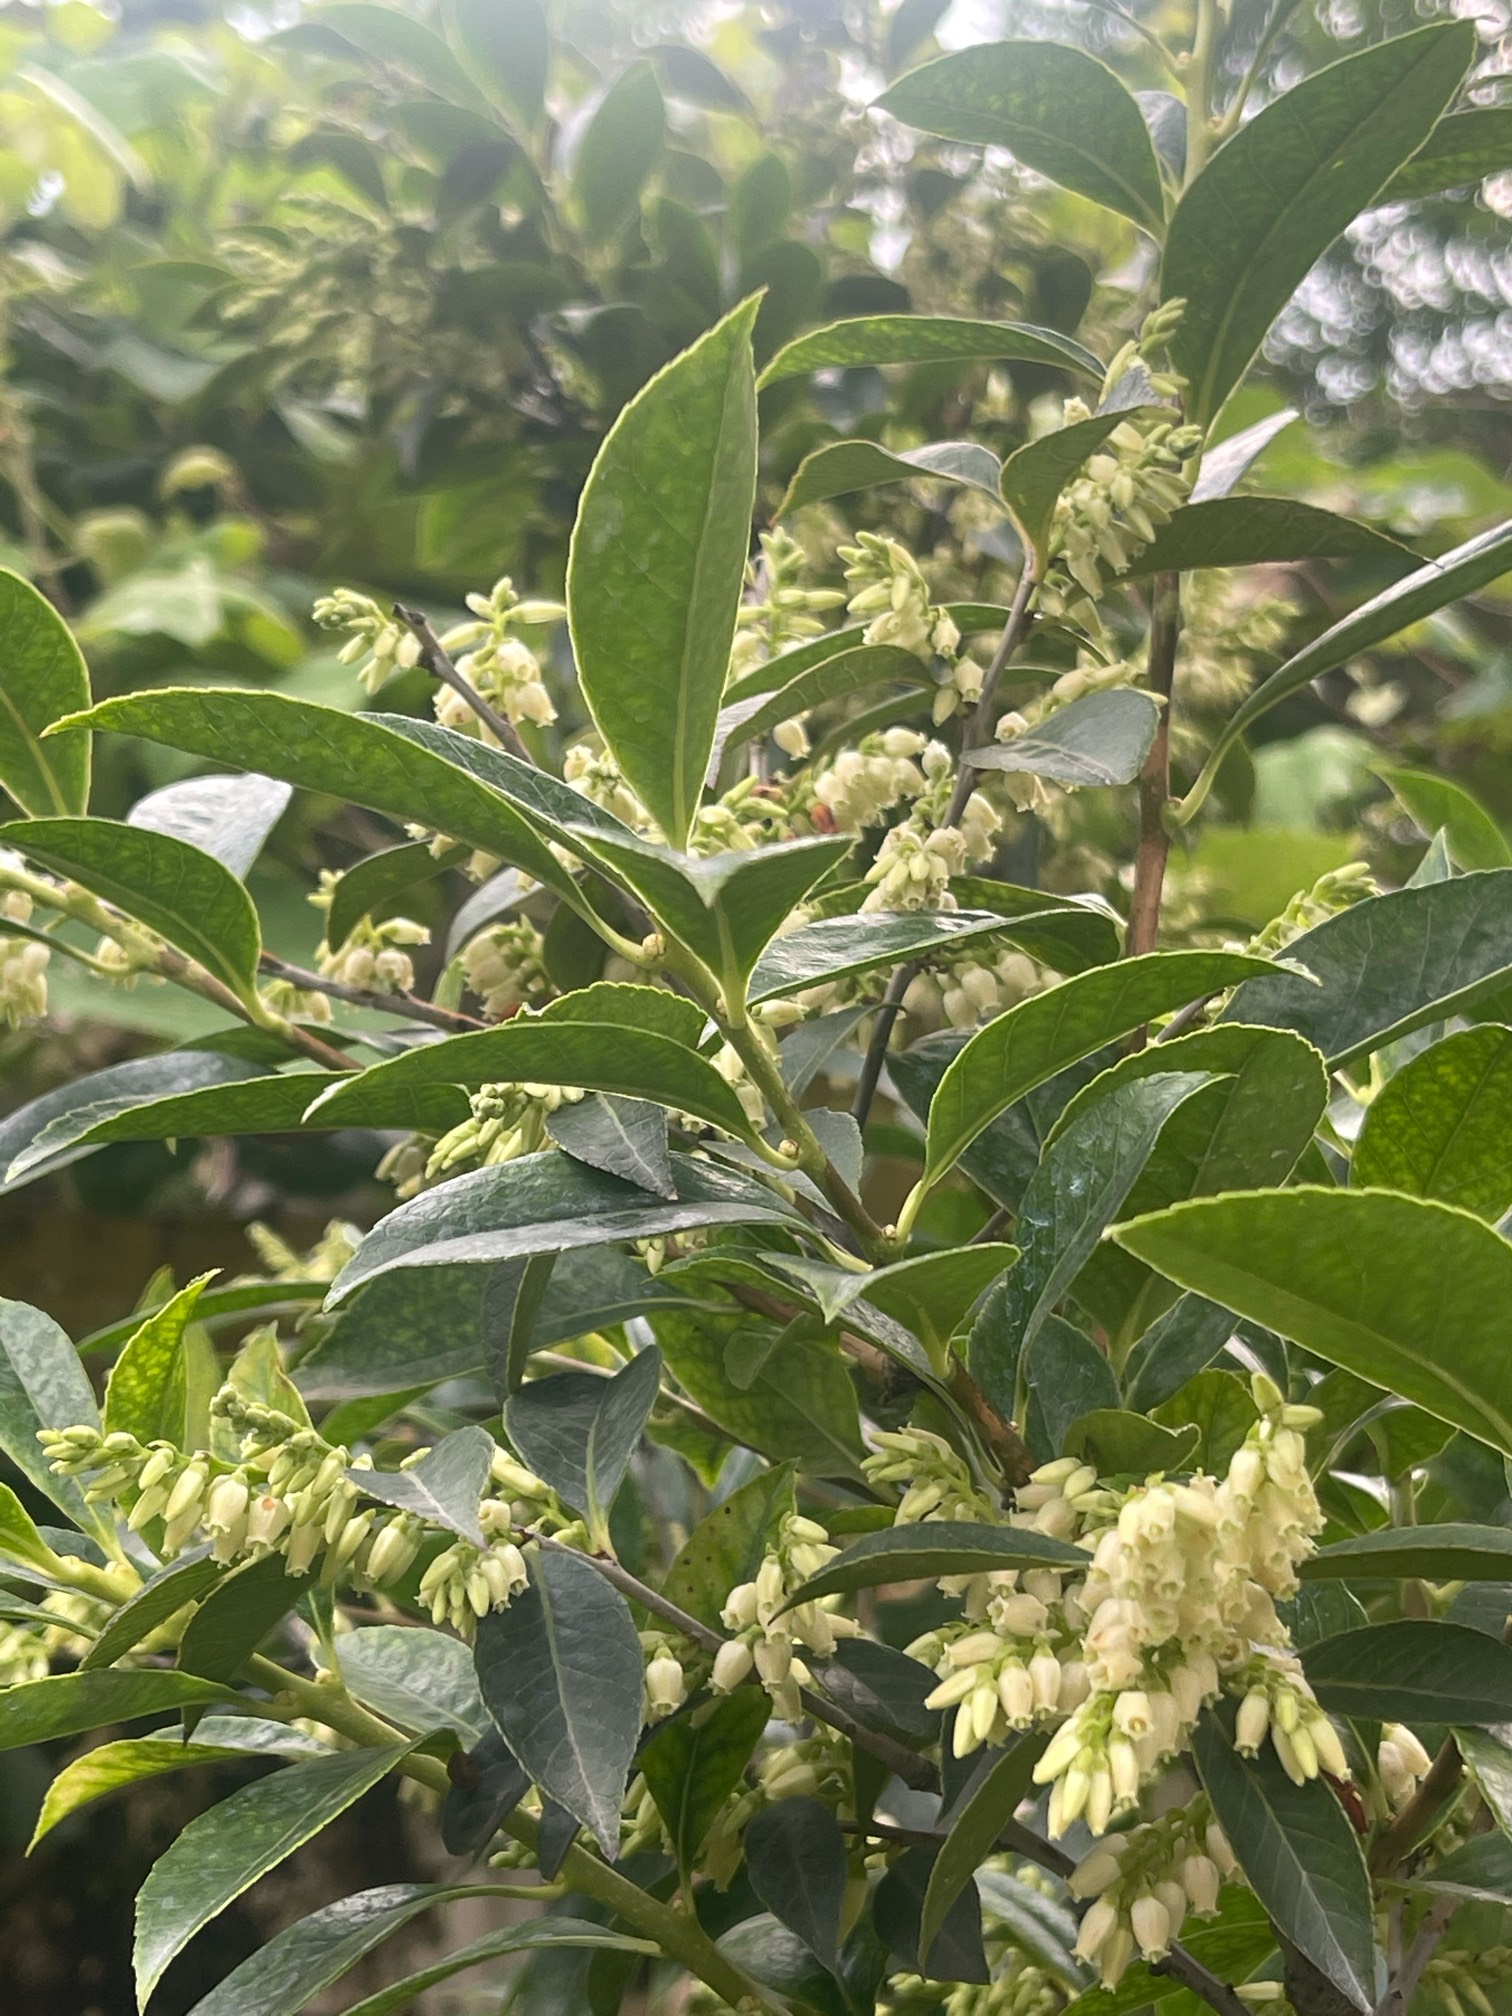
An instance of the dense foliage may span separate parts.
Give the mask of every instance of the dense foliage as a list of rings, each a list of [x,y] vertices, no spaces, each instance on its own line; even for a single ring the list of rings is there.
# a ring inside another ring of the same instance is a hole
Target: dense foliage
[[[40,1307],[0,1302],[0,1746],[51,1746],[39,1841],[98,1799],[201,1766],[245,1777],[166,1846],[135,1900],[139,2004],[169,2010],[178,1956],[246,1891],[387,1780],[402,1779],[438,1849],[431,1882],[371,1885],[290,1923],[194,2003],[198,2016],[293,2016],[424,1914],[500,1898],[519,1908],[355,2003],[368,2016],[511,1955],[507,2007],[1114,2016],[1147,2008],[1494,2015],[1512,1971],[1511,1512],[1512,852],[1498,822],[1508,521],[1495,482],[1459,449],[1303,426],[1258,358],[1301,285],[1360,218],[1414,221],[1512,161],[1472,23],[1379,20],[1346,51],[1198,0],[1191,19],[1114,20],[1103,54],[1044,34],[930,54],[938,12],[728,19],[697,48],[482,0],[416,13],[340,0],[273,38],[129,9],[116,27],[72,1],[14,25],[0,110],[11,360],[1,455],[16,537],[0,586],[0,997],[36,1063],[59,1005],[172,1036],[51,1084],[0,1121],[4,1187],[75,1181],[131,1145],[156,1182],[217,1142],[244,1189],[351,1200],[307,1249],[255,1225],[256,1269],[148,1280],[135,1308],[77,1343]]]

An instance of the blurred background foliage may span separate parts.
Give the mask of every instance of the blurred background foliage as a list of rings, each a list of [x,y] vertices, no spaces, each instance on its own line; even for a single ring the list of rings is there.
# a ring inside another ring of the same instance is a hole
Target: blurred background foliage
[[[1167,78],[1145,30],[1183,34],[1183,0],[722,0],[650,4],[527,0],[116,0],[0,5],[0,562],[34,578],[77,626],[99,696],[152,683],[243,682],[356,708],[365,696],[308,613],[335,582],[421,606],[440,626],[505,573],[528,595],[560,592],[576,495],[605,428],[646,378],[736,301],[759,287],[758,361],[803,328],[845,315],[915,309],[1049,324],[1109,357],[1130,332],[1150,250],[1127,223],[980,151],[922,139],[866,112],[888,78],[937,51],[1008,33],[1082,43],[1140,89],[1158,139],[1169,132]],[[1429,555],[1508,515],[1512,494],[1512,164],[1486,183],[1371,211],[1307,279],[1224,431],[1294,408],[1248,483],[1352,513]],[[1385,883],[1406,879],[1446,805],[1409,809],[1382,769],[1436,772],[1512,822],[1512,581],[1295,695],[1223,774],[1212,814],[1173,865],[1172,940],[1246,937],[1325,871],[1363,857]],[[120,1315],[159,1267],[249,1264],[242,1226],[257,1215],[305,1245],[332,1214],[374,1215],[372,1137],[121,1146],[0,1201],[0,1291],[44,1305],[78,1335]],[[1026,437],[1035,404],[1075,389],[1062,372],[1021,365],[835,371],[764,393],[762,506],[770,512],[802,456],[831,437],[870,435],[898,448],[965,435],[1004,450]],[[43,1866],[0,1862],[0,1921],[17,1953],[19,2009],[116,2011],[128,1887],[162,1842],[132,1834],[182,1822],[133,1807],[86,1854],[63,1828]],[[1204,704],[1225,715],[1254,674],[1391,578],[1389,560],[1195,576],[1179,768],[1200,759]],[[1257,102],[1331,58],[1448,11],[1476,18],[1484,45],[1469,104],[1510,103],[1506,0],[1234,0],[1220,62],[1231,83],[1258,61]],[[0,1038],[5,1103],[200,1026],[191,997],[107,989],[56,964],[48,1023]],[[994,600],[1011,553],[959,493],[927,502],[887,489],[812,509],[794,521],[822,575],[844,533],[882,525],[912,545],[942,594]],[[403,836],[368,816],[300,796],[255,872],[274,951],[307,961],[322,928],[299,883]],[[1016,881],[1120,893],[1134,825],[1130,799],[1102,792],[1051,821],[1018,820],[1001,865]],[[170,751],[107,739],[93,809],[112,816],[182,772]],[[468,885],[450,873],[401,899],[439,938]],[[426,711],[432,698],[418,670],[384,691],[384,707]],[[583,726],[569,665],[557,664],[558,735]],[[27,1833],[27,1787],[8,1784],[6,1851]],[[248,1945],[260,1921],[232,1912],[224,1936]],[[1477,827],[1465,845],[1506,848]]]

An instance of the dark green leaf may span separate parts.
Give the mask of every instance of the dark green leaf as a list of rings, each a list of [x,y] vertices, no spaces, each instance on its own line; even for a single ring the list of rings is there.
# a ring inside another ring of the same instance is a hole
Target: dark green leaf
[[[766,699],[747,701],[742,707],[726,710],[720,719],[726,728],[720,750],[724,753],[766,734],[781,723],[818,706],[891,681],[920,687],[929,683],[928,669],[917,654],[890,645],[860,645],[827,657],[772,692]]]
[[[342,1678],[353,1695],[383,1717],[415,1736],[448,1729],[469,1746],[482,1740],[490,1726],[480,1694],[470,1649],[456,1638],[439,1631],[403,1625],[370,1626],[341,1634],[337,1649]]]
[[[1075,1565],[1086,1557],[1067,1544],[1034,1532],[956,1521],[933,1521],[923,1524],[883,1529],[854,1541],[789,1599],[785,1608],[831,1594],[913,1580],[1002,1570]]]
[[[1137,1413],[1149,1412],[1214,1361],[1223,1352],[1236,1324],[1231,1312],[1199,1295],[1185,1294],[1136,1342],[1125,1367],[1126,1404]]]
[[[663,148],[666,123],[665,106],[652,68],[639,61],[624,72],[605,93],[582,136],[573,164],[573,191],[590,238],[603,240],[627,221],[638,207],[641,191]]]
[[[1028,324],[982,322],[923,315],[875,315],[843,321],[805,334],[780,350],[759,376],[759,387],[818,370],[919,362],[1028,361],[1073,369],[1101,379],[1103,364],[1079,343],[1057,331]]]
[[[197,1931],[387,1775],[405,1754],[404,1745],[351,1751],[292,1765],[247,1787],[189,1823],[150,1870],[137,1897],[133,1961],[140,2006],[144,2006],[164,1971]]]
[[[642,1722],[643,1656],[625,1600],[581,1556],[555,1552],[538,1555],[531,1565],[531,1586],[502,1611],[492,1611],[479,1622],[475,1645],[476,1670],[485,1702],[508,1745],[541,1788],[591,1831],[610,1858],[618,1852],[620,1809]]]
[[[775,1335],[756,1318],[716,1323],[707,1318],[669,1312],[655,1320],[656,1333],[673,1374],[698,1405],[737,1440],[775,1460],[795,1458],[809,1474],[855,1478],[863,1451],[856,1397],[843,1361],[828,1339],[794,1326]],[[743,1328],[752,1329],[760,1347],[755,1362],[737,1367],[740,1377],[733,1376],[729,1348]]]
[[[1150,695],[1134,688],[1120,688],[1075,699],[1011,740],[967,751],[967,759],[976,768],[1044,777],[1070,787],[1107,786],[1129,782],[1137,776],[1154,737],[1161,709]]]
[[[178,1655],[180,1672],[216,1682],[229,1682],[239,1677],[253,1653],[310,1589],[308,1579],[287,1575],[282,1554],[271,1554],[246,1564],[222,1579],[203,1600],[183,1632]]]
[[[490,1726],[476,1744],[450,1762],[451,1783],[445,1797],[441,1819],[442,1842],[449,1855],[473,1856],[487,1848],[509,1814],[513,1812],[530,1788],[530,1778],[494,1727]]]
[[[1023,40],[979,45],[948,54],[897,81],[878,102],[896,118],[946,139],[1006,149],[1039,174],[1128,217],[1158,238],[1164,228],[1164,199],[1161,178],[1150,136],[1137,103],[1108,68],[1081,50],[1042,41]]]
[[[1381,1529],[1323,1547],[1302,1562],[1299,1572],[1306,1579],[1343,1576],[1351,1578],[1412,1577],[1438,1582],[1505,1580],[1512,1567],[1512,1528],[1458,1523]],[[1448,1715],[1429,1719],[1446,1720]]]
[[[773,941],[751,975],[750,998],[753,1003],[794,994],[827,981],[957,948],[960,944],[998,936],[1014,938],[1015,924],[1001,916],[972,911],[920,912],[829,917],[801,926]]]
[[[181,1558],[158,1572],[115,1612],[80,1662],[80,1671],[110,1666],[116,1659],[133,1648],[186,1605],[200,1601],[226,1573],[224,1567],[204,1552]]]
[[[1058,498],[1088,460],[1129,413],[1125,406],[1114,403],[1089,418],[1058,429],[1022,446],[1007,458],[1002,469],[1000,492],[1025,541],[1045,558],[1045,545]]]
[[[668,1120],[662,1108],[645,1100],[594,1092],[575,1102],[562,1104],[547,1120],[547,1133],[553,1142],[580,1163],[627,1181],[664,1199],[676,1196],[668,1145]]]
[[[1455,1740],[1474,1783],[1505,1837],[1512,1829],[1512,1750],[1507,1739],[1512,1732],[1506,1724],[1494,1728],[1455,1730]]]
[[[1268,1744],[1254,1760],[1236,1754],[1226,1724],[1209,1712],[1199,1721],[1192,1740],[1196,1761],[1216,1817],[1240,1861],[1245,1877],[1278,1928],[1351,2004],[1362,2011],[1373,2009],[1376,1973],[1370,1885],[1356,1835],[1341,1805],[1323,1778],[1294,1786]]]
[[[1159,1424],[1178,1433],[1195,1426],[1201,1435],[1194,1454],[1197,1465],[1211,1475],[1226,1475],[1233,1456],[1246,1439],[1258,1416],[1246,1383],[1236,1372],[1213,1368],[1200,1372],[1159,1408],[1155,1418]]]
[[[1413,1884],[1450,1897],[1461,1896],[1504,1905],[1512,1900],[1512,1845],[1502,1834],[1488,1834],[1464,1842],[1461,1846],[1413,1875]]]
[[[993,1851],[994,1845],[1029,1791],[1033,1769],[1046,1744],[1042,1737],[1022,1736],[1011,1741],[991,1762],[953,1813],[948,1837],[935,1858],[923,1902],[919,1935],[919,1951],[924,1973],[931,1973],[932,1949],[954,1906],[971,1885],[978,1867]]]
[[[1005,934],[1030,957],[1068,976],[1117,959],[1121,947],[1122,925],[1110,907],[1099,897],[1063,898],[979,877],[954,877],[950,890],[963,909],[990,910],[1011,921],[1011,929],[1005,926]]]
[[[502,1263],[488,1274],[483,1296],[482,1319],[484,1366],[500,1398],[518,1390],[524,1379],[536,1332],[551,1285],[557,1256],[546,1254]]]
[[[866,626],[858,624],[837,629],[792,647],[759,664],[731,683],[724,695],[725,706],[733,706],[791,683],[800,675],[828,659],[862,645]],[[964,636],[1001,632],[1009,612],[1001,605],[973,603],[946,603],[944,610]]]
[[[908,1848],[891,1863],[876,1892],[873,1909],[877,1929],[892,1952],[908,1971],[926,1972],[921,1947],[922,1912],[940,1851],[921,1846]],[[968,1885],[961,1890],[932,1940],[928,1956],[928,1974],[932,1979],[984,1983],[991,1979],[983,1946],[981,1901],[974,1886]]]
[[[410,1512],[432,1524],[439,1525],[481,1549],[487,1543],[478,1521],[478,1510],[496,1448],[492,1436],[481,1425],[473,1424],[454,1430],[412,1466],[398,1471],[350,1470],[347,1477],[367,1496]]]
[[[753,1685],[701,1704],[665,1723],[642,1748],[637,1762],[664,1822],[680,1868],[691,1872],[698,1851],[725,1802],[740,1786],[747,1766],[772,1712],[764,1690]]]
[[[1415,557],[1402,544],[1361,522],[1293,499],[1252,494],[1234,497],[1214,497],[1181,507],[1157,532],[1155,540],[1137,553],[1127,572],[1131,578],[1166,571],[1186,571],[1339,558],[1378,557],[1409,565]]]
[[[1446,777],[1434,772],[1379,766],[1378,773],[1427,837],[1443,829],[1455,865],[1468,871],[1512,866],[1512,848],[1492,817],[1470,792]]]
[[[749,300],[649,383],[622,412],[598,453],[583,493],[569,559],[567,593],[580,682],[593,716],[629,782],[675,847],[684,844],[700,797],[723,693],[749,539],[756,470],[756,411],[750,333],[758,303]],[[633,179],[627,165],[615,159],[608,168],[617,193]],[[630,71],[618,90],[640,75],[655,94],[650,71]]]
[[[1246,124],[1214,155],[1184,194],[1172,219],[1161,276],[1164,299],[1184,298],[1188,306],[1170,350],[1175,367],[1190,381],[1188,415],[1204,428],[1213,420],[1255,356],[1271,324],[1316,261],[1425,141],[1474,56],[1475,43],[1465,24],[1435,24],[1345,57],[1283,93]]]
[[[733,1586],[754,1578],[782,1517],[794,1510],[793,1465],[784,1463],[748,1479],[708,1513],[681,1548],[663,1583],[663,1594],[712,1629],[719,1626],[721,1610]]]
[[[968,441],[948,441],[896,453],[868,440],[841,440],[824,445],[806,456],[795,473],[775,515],[780,518],[808,505],[876,486],[918,478],[964,485],[998,500],[1002,466],[997,456],[984,447]]]
[[[1118,1407],[1117,1379],[1105,1354],[1073,1322],[1054,1314],[1044,1317],[1026,1351],[1018,1349],[1017,1309],[1010,1285],[1005,1282],[1003,1294],[985,1307],[971,1335],[972,1362],[990,1399],[1005,1399],[1010,1415],[1016,1411],[1016,1387],[1021,1384],[1026,1393],[1025,1436],[1036,1459],[1047,1461],[1064,1453],[1069,1433],[1088,1416]]]
[[[1512,1202],[1512,1171],[1507,1166],[1506,1145],[1512,1126],[1512,1030],[1491,1024],[1453,1032],[1415,1057],[1390,1078],[1368,1107],[1352,1160],[1352,1183],[1443,1201],[1495,1223]]]
[[[932,1182],[945,1172],[991,1120],[1051,1076],[1158,1015],[1265,970],[1266,963],[1241,954],[1182,952],[1145,955],[1085,973],[1022,1003],[992,1021],[966,1044],[944,1074],[929,1111],[926,1173]]]
[[[71,878],[155,931],[244,1000],[254,998],[261,940],[256,911],[237,877],[210,854],[169,834],[88,818],[45,818],[0,827],[0,845],[12,845],[59,874]]]
[[[580,1948],[646,1957],[656,1952],[650,1943],[584,1920],[564,1916],[550,1915],[482,1935],[347,2009],[346,2016],[395,2016],[395,2012],[409,2008],[426,1990],[486,1961],[541,1949]]]
[[[862,1725],[916,1744],[934,1741],[939,1735],[939,1713],[924,1706],[937,1681],[932,1670],[890,1645],[867,1637],[838,1640],[832,1658],[814,1663],[816,1677],[826,1694]]]
[[[607,1518],[658,1396],[662,1366],[661,1354],[653,1345],[635,1355],[610,1379],[591,1372],[562,1372],[529,1383],[513,1394],[505,1407],[504,1422],[509,1439],[525,1463],[585,1519],[595,1547],[607,1546]]]
[[[292,789],[287,783],[254,773],[189,778],[163,787],[138,800],[126,817],[131,826],[172,835],[210,854],[240,880],[245,878],[288,803]]]
[[[375,911],[384,911],[400,896],[460,864],[466,857],[466,850],[451,847],[438,855],[428,841],[414,841],[382,850],[363,859],[342,874],[336,884],[326,922],[326,937],[331,946],[340,948],[363,919]]]
[[[26,1567],[40,1569],[45,1576],[55,1573],[57,1557],[10,1486],[0,1483],[0,1559]],[[52,1626],[56,1621],[54,1614],[38,1608],[37,1616]]]
[[[1331,1711],[1350,1718],[1415,1723],[1450,1722],[1484,1727],[1505,1720],[1512,1700],[1512,1649],[1485,1633],[1448,1621],[1403,1619],[1368,1626],[1317,1642],[1304,1653],[1304,1667],[1321,1704]]]
[[[147,1317],[124,1346],[107,1379],[102,1423],[107,1433],[122,1431],[134,1434],[143,1444],[162,1439],[180,1447],[186,1440],[187,1379],[183,1339],[201,1292],[213,1276],[206,1274],[191,1282],[161,1309]]]
[[[101,1425],[92,1388],[68,1335],[44,1312],[19,1301],[0,1300],[0,1447],[25,1477],[84,1530],[99,1534],[106,1528],[100,1511],[85,1504],[80,1486],[72,1480],[57,1477],[50,1469],[36,1438],[38,1429]]]
[[[1512,158],[1512,106],[1473,106],[1439,120],[1420,149],[1393,177],[1381,194],[1381,202],[1411,201],[1436,195],[1447,190],[1471,187],[1487,176],[1504,172]]]
[[[1063,1452],[1093,1465],[1102,1475],[1141,1478],[1157,1471],[1176,1473],[1188,1468],[1201,1436],[1195,1425],[1177,1431],[1119,1408],[1097,1409],[1079,1418],[1064,1434]]]
[[[1335,1068],[1427,1023],[1443,1020],[1493,989],[1512,968],[1512,869],[1459,876],[1448,882],[1397,890],[1353,906],[1289,943],[1285,957],[1322,983],[1279,970],[1238,989],[1224,1020],[1291,1029],[1311,1040]]]
[[[760,1900],[831,1969],[838,1965],[841,1922],[848,1872],[844,1837],[830,1808],[811,1796],[779,1799],[756,1813],[745,1833],[746,1865],[751,1884]]]
[[[79,647],[59,613],[39,590],[10,570],[0,570],[0,784],[24,811],[35,816],[83,814],[89,795],[90,750],[87,738],[44,744],[41,734],[54,720],[90,704],[89,674]]]
[[[1193,1200],[1113,1229],[1116,1241],[1168,1277],[1292,1339],[1318,1355],[1389,1388],[1415,1405],[1512,1454],[1512,1356],[1508,1350],[1508,1311],[1512,1309],[1512,1247],[1483,1222],[1451,1207],[1379,1191],[1350,1192],[1301,1187]]]
[[[0,1720],[0,1750],[8,1750],[82,1733],[105,1725],[161,1715],[227,1698],[227,1688],[191,1675],[161,1671],[104,1670],[80,1671],[13,1685],[5,1690],[5,1714]]]

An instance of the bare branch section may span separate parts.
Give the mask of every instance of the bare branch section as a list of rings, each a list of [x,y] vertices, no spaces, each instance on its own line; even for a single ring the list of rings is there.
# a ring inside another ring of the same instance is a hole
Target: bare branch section
[[[410,630],[420,646],[419,662],[430,675],[453,690],[497,738],[503,748],[521,761],[531,763],[533,759],[514,725],[485,699],[459,671],[424,613],[395,602],[392,614]]]

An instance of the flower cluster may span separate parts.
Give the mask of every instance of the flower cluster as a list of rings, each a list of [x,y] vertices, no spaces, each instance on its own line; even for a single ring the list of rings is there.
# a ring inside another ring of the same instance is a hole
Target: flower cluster
[[[1057,501],[1048,544],[1052,562],[1038,599],[1044,613],[1090,620],[1110,578],[1122,574],[1139,551],[1154,540],[1158,528],[1185,502],[1190,485],[1182,465],[1201,443],[1200,430],[1161,420],[1153,422],[1134,416],[1118,424]],[[1061,423],[1070,427],[1093,416],[1083,401],[1074,397],[1066,401]]]
[[[809,588],[802,585],[809,558],[800,544],[784,527],[760,535],[760,553],[747,568],[747,591],[739,610],[728,678],[732,684],[770,657],[820,635],[825,627],[820,617],[845,604],[843,591]],[[779,729],[778,740],[791,756],[807,753],[800,723],[794,723],[799,733],[784,740]]]
[[[463,1169],[492,1166],[536,1151],[545,1145],[547,1120],[564,1104],[577,1103],[584,1095],[580,1088],[530,1083],[486,1084],[470,1096],[470,1117],[446,1133],[437,1143],[425,1167],[424,1180],[431,1183]]]
[[[1381,893],[1367,864],[1357,860],[1325,873],[1308,890],[1297,893],[1280,913],[1242,948],[1262,954],[1279,954],[1297,938],[1344,910]]]
[[[1432,1761],[1426,1749],[1412,1730],[1401,1724],[1387,1723],[1382,1728],[1376,1756],[1377,1772],[1383,1793],[1392,1809],[1397,1811],[1408,1803],[1431,1768]]]
[[[337,656],[343,665],[357,667],[356,676],[366,692],[373,695],[394,673],[412,669],[420,660],[420,645],[416,636],[370,597],[349,589],[339,588],[314,602],[313,620],[323,629],[349,633]]]
[[[397,916],[378,921],[364,915],[338,947],[323,941],[317,954],[317,967],[321,975],[346,986],[377,993],[412,993],[415,979],[413,963],[405,947],[428,944],[429,929],[412,919]],[[314,906],[329,914],[340,875],[323,870],[319,890],[309,899]]]
[[[489,595],[469,594],[465,600],[473,620],[451,628],[440,637],[443,648],[454,657],[458,674],[514,726],[526,722],[543,727],[556,721],[556,711],[546,687],[538,657],[513,633],[514,627],[552,625],[565,619],[565,606],[553,601],[520,599],[507,575],[496,582]],[[495,740],[489,728],[456,690],[444,686],[435,693],[435,716],[444,725]]]
[[[855,546],[839,548],[849,592],[848,614],[867,623],[862,638],[867,645],[889,645],[915,654],[937,665],[938,686],[932,710],[936,726],[949,719],[962,705],[973,705],[982,696],[983,669],[960,654],[961,633],[947,610],[936,603],[917,560],[897,540],[874,532],[860,531]]]
[[[951,879],[991,860],[1002,824],[1000,815],[981,791],[972,790],[958,816],[959,823],[946,823],[955,785],[955,763],[938,743],[930,743],[922,755],[926,789],[916,796],[910,815],[885,833],[876,856],[864,879],[871,886],[861,908],[870,911],[956,908],[949,886]]]
[[[812,1677],[794,1648],[800,1646],[828,1658],[840,1638],[860,1635],[860,1626],[839,1613],[839,1596],[824,1597],[786,1608],[790,1596],[838,1554],[823,1527],[797,1513],[784,1518],[774,1546],[767,1552],[755,1577],[732,1589],[720,1615],[733,1636],[724,1643],[715,1657],[710,1686],[722,1694],[742,1683],[753,1669],[772,1697],[779,1714],[792,1722],[800,1714],[799,1691]]]
[[[944,1024],[954,1028],[969,1028],[1000,1013],[1037,990],[1042,982],[1033,961],[1010,947],[993,959],[990,954],[968,954],[954,961],[944,960],[938,970],[923,970],[912,979],[903,997],[903,1009],[913,1024],[928,1030]],[[910,1037],[918,1032],[917,1026],[909,1030]]]
[[[952,763],[947,749],[917,731],[899,726],[866,736],[812,773],[809,781],[814,801],[826,816],[817,823],[837,833],[859,833],[878,822],[900,802],[916,799],[926,791],[927,776]]]
[[[541,932],[526,918],[492,924],[469,939],[461,952],[461,964],[467,989],[482,1002],[485,1018],[492,1021],[505,1020],[523,1007],[544,1001],[553,990],[544,962],[544,946]]]
[[[1115,1988],[1135,1955],[1153,1963],[1165,1957],[1189,1913],[1205,1918],[1217,1912],[1221,1883],[1237,1867],[1229,1844],[1212,1818],[1205,1798],[1192,1805],[1099,1841],[1067,1880],[1074,1897],[1093,1900],[1083,1917],[1076,1945],[1077,1956],[1098,1967],[1104,1987]]]

